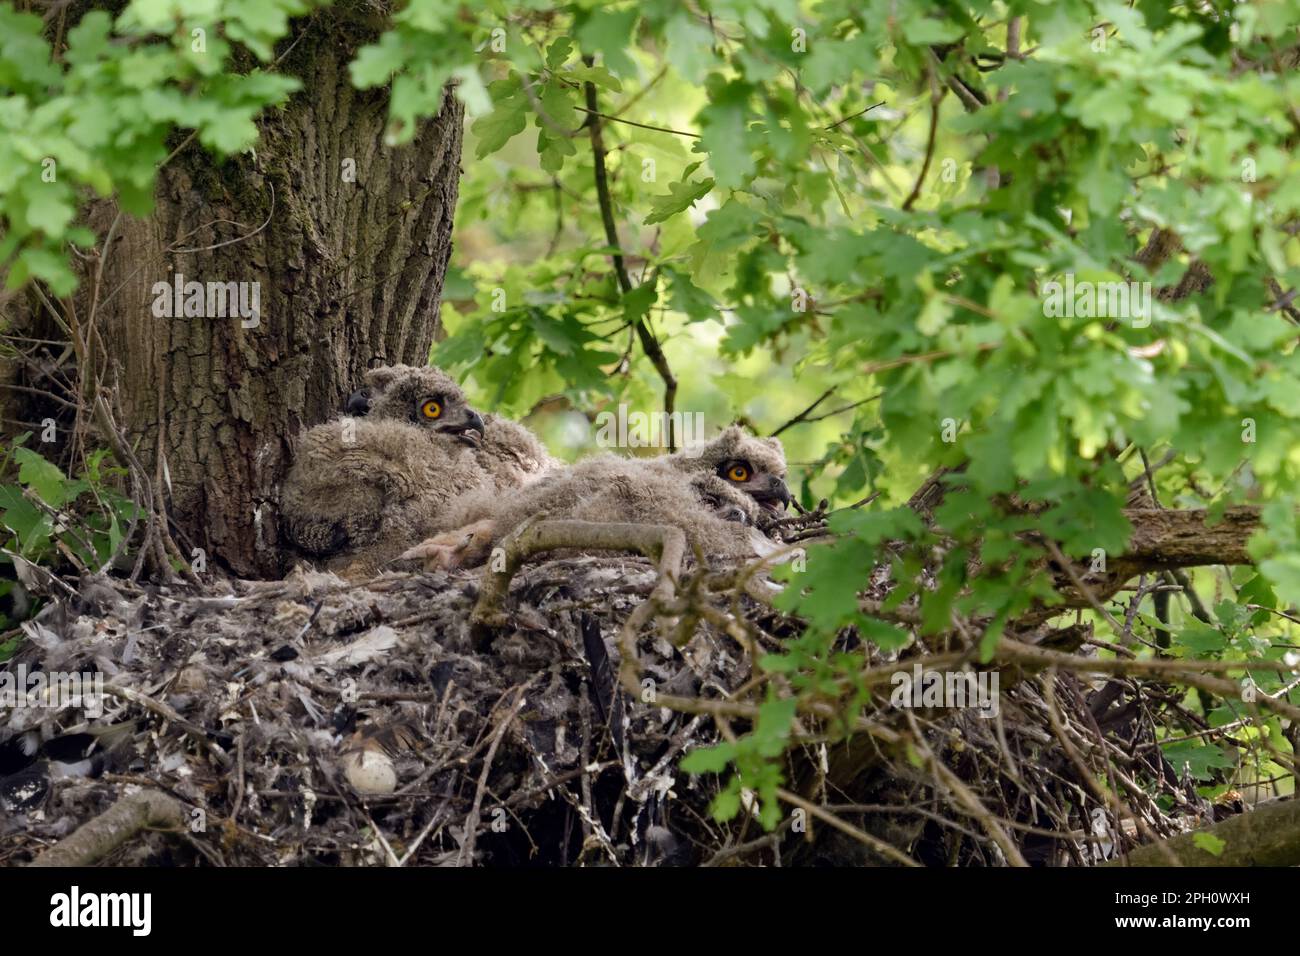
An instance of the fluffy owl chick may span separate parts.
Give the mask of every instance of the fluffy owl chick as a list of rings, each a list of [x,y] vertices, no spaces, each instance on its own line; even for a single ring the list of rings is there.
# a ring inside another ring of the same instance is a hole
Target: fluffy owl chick
[[[370,419],[388,419],[423,424],[427,421],[423,404],[427,397],[445,397],[444,408],[454,414],[458,407],[468,409],[464,394],[452,379],[437,368],[394,365],[371,369],[366,376],[367,386],[350,397],[347,406],[350,414],[363,415]],[[558,464],[529,429],[509,419],[490,414],[479,417],[474,413],[480,426],[478,430],[481,440],[473,444],[475,461],[491,477],[493,486],[504,488],[518,487]],[[464,437],[474,437],[462,427],[459,434]],[[455,431],[457,427],[453,422],[447,430]]]
[[[761,438],[750,435],[738,425],[731,425],[712,441],[649,462],[650,467],[670,469],[687,477],[702,500],[724,510],[740,508],[746,521],[762,526],[765,518],[780,515],[790,504],[792,499],[785,481],[787,469],[783,448],[778,438]],[[733,520],[740,520],[738,516],[730,515]]]
[[[423,559],[428,566],[449,567],[480,564],[498,542],[525,520],[534,516],[602,522],[633,522],[681,527],[690,545],[706,554],[740,559],[770,552],[774,546],[755,526],[763,514],[781,511],[791,500],[784,481],[786,466],[779,442],[754,438],[733,426],[712,442],[688,451],[649,460],[602,455],[553,471],[530,486],[504,496],[475,491],[456,501],[444,516],[450,530],[408,551],[402,557]]]
[[[529,430],[507,420],[477,414],[454,381],[438,369],[397,365],[372,369],[366,376],[367,388],[349,399],[348,410],[365,418],[346,418],[314,427],[302,435],[280,499],[285,537],[302,553],[323,562],[327,568],[369,574],[444,524],[440,520],[449,502],[466,491],[482,487],[496,491],[519,487],[551,464],[549,455]]]

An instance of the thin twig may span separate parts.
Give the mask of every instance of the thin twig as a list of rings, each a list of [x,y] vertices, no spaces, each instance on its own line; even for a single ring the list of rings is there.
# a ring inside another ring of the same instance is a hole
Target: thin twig
[[[606,238],[611,250],[611,259],[620,289],[625,296],[634,288],[628,274],[614,217],[605,159],[606,153],[595,85],[589,81],[583,84],[589,114],[587,124],[593,151],[594,171],[598,202]],[[675,423],[673,419],[677,382],[658,341],[641,317],[634,324],[634,329],[644,351],[664,383],[664,402],[668,423],[669,451],[676,451]]]
[[[943,95],[942,88],[935,82],[933,69],[927,72],[931,88],[931,111],[928,138],[922,168],[910,193],[904,201],[901,207],[903,211],[910,211],[912,206],[919,196],[932,162],[936,141],[939,118]]]
[[[667,133],[696,139],[701,138],[700,134],[671,128],[642,123],[601,112],[589,107],[579,106],[575,104],[573,108],[591,116],[643,129]]]

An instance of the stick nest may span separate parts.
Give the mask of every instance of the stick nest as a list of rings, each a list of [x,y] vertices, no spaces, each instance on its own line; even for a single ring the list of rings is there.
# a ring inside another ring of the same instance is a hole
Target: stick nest
[[[680,772],[681,754],[746,731],[769,690],[789,689],[753,664],[802,630],[766,603],[772,587],[762,578],[689,564],[668,604],[652,605],[662,576],[650,558],[603,555],[525,564],[516,572],[490,630],[470,624],[482,583],[475,573],[396,573],[355,585],[326,574],[298,571],[284,581],[141,587],[94,577],[25,626],[29,639],[8,668],[101,673],[107,685],[102,714],[88,717],[81,701],[0,713],[0,863],[49,862],[246,865],[414,865],[967,864],[1084,864],[1203,822],[1215,812],[1155,747],[1158,726],[1182,720],[1181,691],[1126,676],[1101,679],[1003,666],[1000,716],[894,708],[882,686],[846,728],[828,701],[801,710],[784,764],[782,823],[771,834],[759,827],[749,798],[737,817],[719,824],[708,809],[724,778]],[[971,669],[973,652],[941,655],[920,643],[886,656],[847,631],[841,649],[861,656],[877,677],[921,659]],[[639,607],[635,638],[641,695],[620,680],[620,634]],[[109,834],[100,816],[124,800]]]

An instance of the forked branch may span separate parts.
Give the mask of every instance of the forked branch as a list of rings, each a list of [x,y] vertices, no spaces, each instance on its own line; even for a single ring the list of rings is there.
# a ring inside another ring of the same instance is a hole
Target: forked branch
[[[477,645],[483,645],[490,636],[491,628],[505,625],[509,620],[502,606],[512,580],[522,563],[531,556],[542,552],[565,549],[601,551],[629,551],[639,553],[659,563],[659,577],[646,602],[628,618],[641,620],[672,599],[681,571],[686,542],[682,530],[671,526],[631,523],[599,523],[577,520],[538,520],[523,524],[504,539],[484,571],[480,592],[470,619]],[[629,666],[624,648],[624,671]]]

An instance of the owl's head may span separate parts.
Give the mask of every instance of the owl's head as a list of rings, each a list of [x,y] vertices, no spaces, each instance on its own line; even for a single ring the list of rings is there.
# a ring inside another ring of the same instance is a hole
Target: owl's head
[[[434,367],[414,367],[403,365],[378,366],[365,373],[366,387],[353,394],[347,402],[347,412],[353,415],[410,422],[439,434],[448,434],[468,444],[479,444],[483,439],[485,426],[482,417],[469,404],[463,392],[455,381],[443,371]]]
[[[778,439],[757,437],[749,434],[740,426],[732,425],[711,441],[671,456],[675,467],[693,474],[712,474],[749,495],[764,508],[774,512],[782,511],[793,501],[785,481],[787,469],[783,448]]]

